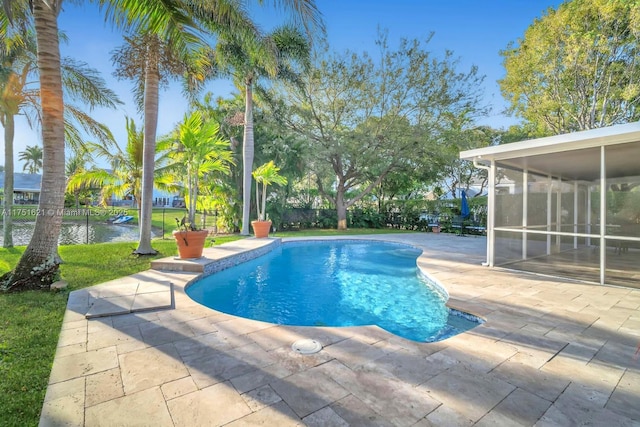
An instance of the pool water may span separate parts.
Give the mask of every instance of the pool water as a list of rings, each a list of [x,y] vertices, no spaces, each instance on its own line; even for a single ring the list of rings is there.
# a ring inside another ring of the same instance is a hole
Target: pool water
[[[429,342],[443,339],[474,327],[479,324],[445,307],[447,297],[441,289],[420,277],[415,261],[422,251],[409,246],[391,243],[354,241],[306,241],[285,243],[269,254],[204,278],[188,287],[186,291],[191,298],[206,306],[225,313],[278,324],[297,326],[341,326],[376,325],[394,334],[414,341]]]

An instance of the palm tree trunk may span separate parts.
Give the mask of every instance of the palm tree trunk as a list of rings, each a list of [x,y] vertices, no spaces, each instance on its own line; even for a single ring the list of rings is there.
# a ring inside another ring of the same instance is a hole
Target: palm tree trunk
[[[4,277],[1,285],[2,289],[18,290],[47,287],[56,279],[58,265],[54,260],[62,221],[62,211],[64,206],[65,174],[64,161],[64,112],[57,19],[59,3],[54,1],[33,0],[33,12],[38,49],[38,65],[40,81],[42,115],[43,169],[40,198],[33,237],[14,270]]]
[[[266,213],[266,204],[267,190],[267,186],[264,182],[262,188],[262,203],[261,214],[262,220],[267,220]],[[258,203],[258,200],[256,200],[256,203]],[[256,183],[257,187],[258,183]]]
[[[197,196],[198,198],[199,181],[196,170],[195,176],[194,174],[192,185],[191,192],[193,200],[190,202],[191,206],[189,214],[190,214],[190,219],[191,223],[195,226],[196,222]]]
[[[254,155],[253,115],[252,108],[252,78],[247,78],[245,85],[245,117],[243,141],[243,198],[242,235],[249,235],[249,226],[252,178],[252,174]]]
[[[140,238],[138,247],[133,253],[145,255],[152,255],[158,253],[151,246],[151,235],[152,205],[154,182],[154,178],[156,143],[156,138],[158,115],[159,95],[158,44],[154,42],[148,46],[149,52],[146,66],[145,81],[144,114],[144,137],[141,203],[141,210],[139,222],[140,232]]]
[[[256,188],[255,186],[256,191],[256,203],[258,218],[256,219],[260,220],[264,219],[263,216],[262,212],[260,210],[260,206],[257,202],[259,199],[260,201],[259,186],[259,185],[256,181]]]
[[[197,192],[197,186],[196,179],[193,175],[193,170],[197,167],[190,162],[188,168],[187,174],[188,176],[187,180],[188,182],[187,193],[189,197],[187,206],[188,212],[188,222],[193,225],[195,225],[195,216]]]
[[[15,124],[13,114],[6,114],[4,119],[5,161],[4,177],[3,218],[3,247],[8,248],[13,247],[12,231],[13,227],[12,217],[14,193],[14,161],[13,156],[14,146],[13,142],[14,140]]]

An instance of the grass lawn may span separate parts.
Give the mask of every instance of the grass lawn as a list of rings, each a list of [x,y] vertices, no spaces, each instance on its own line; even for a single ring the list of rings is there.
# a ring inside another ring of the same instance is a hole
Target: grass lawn
[[[37,426],[52,364],[68,296],[68,291],[58,292],[27,291],[22,293],[0,294],[0,426]],[[137,242],[61,246],[59,251],[65,263],[61,265],[62,278],[69,283],[69,291],[83,288],[148,269],[152,259],[175,255],[177,251],[174,239],[161,240],[157,239],[151,244],[160,253],[152,257],[137,257],[130,254],[137,247]],[[354,229],[348,231],[328,230],[312,230],[281,232],[276,233],[275,237],[292,237],[394,233],[403,232],[398,230],[382,230]],[[25,247],[8,249],[0,248],[0,275],[12,269],[16,264]],[[241,239],[237,235],[215,237],[215,245]]]

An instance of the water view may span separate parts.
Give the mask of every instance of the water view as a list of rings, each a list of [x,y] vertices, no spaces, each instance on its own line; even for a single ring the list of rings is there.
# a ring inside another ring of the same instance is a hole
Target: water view
[[[96,243],[137,241],[139,238],[139,229],[137,225],[131,224],[83,223],[77,222],[64,222],[62,226],[59,239],[59,244],[63,245]],[[22,246],[28,244],[33,233],[35,222],[15,222],[13,225],[13,242],[15,246]],[[0,246],[3,242],[2,228],[0,222]],[[154,234],[152,230],[152,238]]]

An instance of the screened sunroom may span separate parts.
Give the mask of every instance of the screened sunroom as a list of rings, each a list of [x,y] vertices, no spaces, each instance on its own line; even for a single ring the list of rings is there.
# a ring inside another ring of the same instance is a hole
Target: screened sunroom
[[[487,265],[497,266],[595,283],[640,288],[640,122],[627,124],[460,152],[460,158],[473,161],[476,166],[488,169],[489,177],[487,240]]]

